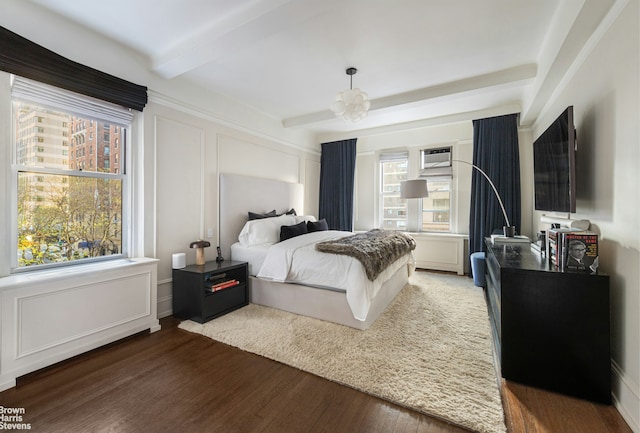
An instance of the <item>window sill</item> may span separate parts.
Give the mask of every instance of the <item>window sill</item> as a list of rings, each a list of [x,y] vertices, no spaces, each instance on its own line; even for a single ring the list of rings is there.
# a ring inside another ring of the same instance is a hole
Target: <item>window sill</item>
[[[465,234],[450,233],[428,232],[418,232],[408,231],[407,233],[414,237],[431,237],[454,238],[458,238],[467,239],[469,235]]]
[[[158,259],[140,257],[142,258],[132,258],[103,261],[94,263],[73,265],[43,270],[38,270],[16,273],[0,278],[0,291],[9,288],[14,289],[23,286],[28,286],[41,283],[48,283],[62,279],[81,278],[97,273],[116,271],[120,271],[133,266],[139,266],[158,262]]]

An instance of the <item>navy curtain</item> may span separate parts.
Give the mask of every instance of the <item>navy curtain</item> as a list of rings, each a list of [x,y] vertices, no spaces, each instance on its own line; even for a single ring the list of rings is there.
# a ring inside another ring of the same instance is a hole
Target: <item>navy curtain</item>
[[[353,231],[353,205],[356,150],[356,139],[350,139],[322,144],[321,157],[320,191],[319,204],[319,219],[326,219],[329,229],[334,230]]]
[[[473,121],[473,163],[484,171],[494,183],[503,201],[511,225],[519,232],[521,220],[521,198],[519,152],[517,124],[518,114],[506,115]],[[506,223],[498,201],[491,187],[484,177],[477,170],[473,170],[472,177],[469,236],[469,253],[485,251],[484,238],[496,230],[501,230]]]

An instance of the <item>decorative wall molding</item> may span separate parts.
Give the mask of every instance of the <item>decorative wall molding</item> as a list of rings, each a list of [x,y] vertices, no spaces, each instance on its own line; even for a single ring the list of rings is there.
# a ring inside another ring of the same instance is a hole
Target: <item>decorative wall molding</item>
[[[640,398],[639,394],[640,386],[631,379],[625,376],[624,372],[618,364],[612,358],[612,392],[614,404],[631,429],[636,433],[640,432]]]
[[[298,150],[320,155],[319,144],[317,148],[311,147],[313,144],[305,145],[285,140],[279,137],[256,130],[258,129],[247,127],[246,125],[230,121],[210,111],[160,93],[149,89],[148,93],[149,97],[149,101],[202,119],[216,123],[222,126],[230,128]]]

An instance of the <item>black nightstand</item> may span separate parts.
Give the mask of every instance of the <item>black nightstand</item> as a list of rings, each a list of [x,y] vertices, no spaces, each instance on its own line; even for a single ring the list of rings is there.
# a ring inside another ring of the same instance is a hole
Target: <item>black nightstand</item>
[[[248,304],[249,300],[248,291],[248,266],[246,262],[229,261],[219,262],[212,261],[201,265],[191,265],[181,269],[173,269],[173,316],[182,319],[189,319],[197,322],[203,323],[232,311]]]

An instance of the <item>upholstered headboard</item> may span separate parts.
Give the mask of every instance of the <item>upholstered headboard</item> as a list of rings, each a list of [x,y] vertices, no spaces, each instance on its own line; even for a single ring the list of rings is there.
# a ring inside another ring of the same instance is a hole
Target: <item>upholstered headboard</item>
[[[259,213],[268,212],[275,209],[277,213],[283,213],[293,207],[300,215],[303,211],[304,199],[304,191],[303,184],[287,182],[228,173],[221,173],[219,181],[219,239],[219,243],[224,257],[230,259],[230,245],[238,241],[238,236],[248,218],[248,211]]]

